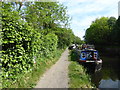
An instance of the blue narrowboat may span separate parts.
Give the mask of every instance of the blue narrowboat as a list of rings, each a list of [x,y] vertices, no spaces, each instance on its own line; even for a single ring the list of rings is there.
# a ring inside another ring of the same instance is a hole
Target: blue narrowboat
[[[83,62],[90,63],[90,62],[97,63],[102,63],[102,61],[99,56],[98,51],[93,49],[87,49],[83,50],[79,50],[79,62]]]
[[[102,61],[99,56],[99,54],[97,50],[95,50],[95,46],[93,45],[89,45],[83,44],[81,48],[82,49],[77,49],[78,59],[79,62],[81,62],[85,63],[83,62],[88,63],[96,63],[97,64],[102,63]]]

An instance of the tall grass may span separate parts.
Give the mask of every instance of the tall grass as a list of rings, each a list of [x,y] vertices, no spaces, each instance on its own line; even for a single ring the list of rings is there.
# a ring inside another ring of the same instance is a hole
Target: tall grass
[[[70,77],[69,83],[69,87],[72,88],[95,88],[95,86],[91,83],[91,79],[89,75],[86,73],[86,69],[81,65],[77,62],[77,58],[76,54],[72,51],[71,53],[70,51],[69,61],[70,59],[71,63],[68,68],[69,68],[69,79]]]

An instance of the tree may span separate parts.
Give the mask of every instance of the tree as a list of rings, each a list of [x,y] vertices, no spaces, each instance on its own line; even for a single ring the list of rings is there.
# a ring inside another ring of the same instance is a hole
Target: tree
[[[114,26],[116,22],[116,18],[114,17],[110,17],[108,20],[109,29],[113,29]]]
[[[56,2],[35,2],[33,3],[29,4],[31,5],[26,5],[25,16],[26,21],[35,29],[40,30],[46,29],[50,28],[49,29],[56,24],[61,26],[62,25],[64,24],[64,27],[66,27],[68,23],[69,18],[67,14],[66,13],[66,7],[63,6],[63,5]]]
[[[67,12],[66,10],[67,8],[61,4],[57,2],[35,2],[33,3],[28,3],[30,4],[26,3],[24,4],[26,7],[25,12],[24,16],[25,14],[25,19],[29,24],[31,26],[36,30],[38,31],[36,32],[43,34],[41,35],[46,35],[50,33],[55,33],[57,35],[58,39],[58,47],[60,48],[64,48],[64,47],[69,45],[72,41],[72,36],[74,35],[72,31],[72,30],[67,27],[69,25],[68,20],[69,22],[69,16],[65,13]]]
[[[69,29],[63,28],[59,28],[61,27],[57,28],[59,27],[55,28],[54,28],[52,32],[56,34],[58,38],[58,48],[64,48],[68,46],[73,42],[74,36],[74,35],[71,29],[67,28]]]
[[[76,44],[82,44],[83,42],[78,36],[74,36],[74,38],[73,43]]]
[[[86,31],[85,35],[85,39],[87,43],[89,43],[99,45],[99,44],[104,45],[102,44],[106,45],[104,44],[109,44],[109,42],[106,42],[110,40],[110,37],[111,29],[109,29],[110,26],[108,24],[108,19],[110,23],[111,19],[110,21],[108,17],[101,17],[100,19],[96,19],[90,26]]]
[[[120,15],[116,22],[113,28],[112,35],[111,33],[113,40],[114,43],[119,45],[120,43],[120,37],[119,39],[120,31]]]

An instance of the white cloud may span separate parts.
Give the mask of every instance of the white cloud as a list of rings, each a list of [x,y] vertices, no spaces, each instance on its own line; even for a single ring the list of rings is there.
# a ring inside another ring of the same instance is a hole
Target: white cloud
[[[71,25],[72,23],[71,27],[75,35],[81,37],[79,38],[83,39],[83,37],[85,34],[85,30],[90,26],[91,22],[95,20],[95,17],[89,16],[84,19],[80,20],[78,20],[80,19],[76,20],[73,19]],[[86,21],[87,21],[87,22],[86,23]]]
[[[64,0],[63,4],[68,7],[68,13],[72,18],[71,29],[72,27],[73,31],[75,34],[76,35],[82,38],[83,37],[85,33],[84,29],[86,29],[90,26],[91,22],[95,20],[95,19],[99,17],[99,18],[103,16],[108,17],[113,16],[117,18],[118,16],[118,1],[120,0]]]
[[[72,24],[74,24],[79,27],[79,26],[82,27],[88,26],[92,23],[90,22],[95,20],[95,17],[89,16],[85,18],[80,20],[78,19],[79,20],[74,20],[73,19]],[[86,23],[86,21],[87,21],[87,22]]]

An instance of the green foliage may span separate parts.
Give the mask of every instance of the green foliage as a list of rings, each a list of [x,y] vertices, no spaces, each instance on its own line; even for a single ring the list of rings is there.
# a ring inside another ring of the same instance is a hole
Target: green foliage
[[[70,44],[73,40],[72,39],[74,34],[73,34],[72,30],[71,30],[67,28],[66,28],[69,24],[69,17],[66,13],[66,10],[67,8],[61,4],[57,2],[36,2],[32,3],[26,2],[25,4],[26,8],[24,9],[25,13],[24,17],[25,19],[29,24],[30,25],[36,30],[41,33],[41,34],[46,35],[49,33],[55,33],[56,36],[57,34],[58,40],[58,47],[60,48],[64,48]]]
[[[53,34],[54,32],[56,36],[57,34],[58,40],[58,48],[64,48],[70,45],[73,41],[74,35],[71,29],[61,28],[54,28],[53,30]]]
[[[34,69],[34,63],[40,64],[40,62],[46,62],[45,60],[43,61],[44,57],[49,58],[55,57],[54,56],[54,54],[57,48],[57,44],[58,40],[56,35],[51,33],[50,33],[46,35],[41,35],[39,32],[39,31],[33,29],[28,25],[31,24],[26,22],[22,20],[21,19],[21,18],[16,10],[12,10],[13,7],[12,7],[11,3],[4,3],[3,1],[2,6],[2,43],[2,50],[3,48],[2,55],[2,73],[3,87],[8,87],[18,79],[20,78],[20,76],[24,73],[26,73]],[[41,57],[43,59],[38,59]],[[37,25],[37,23],[34,24]],[[39,28],[34,28],[37,29]],[[48,22],[47,20],[46,22]]]
[[[17,81],[13,83],[13,80],[12,82],[13,84],[8,87],[11,88],[19,88],[17,87],[22,88],[34,88],[36,86],[37,82],[41,76],[45,73],[46,70],[50,68],[53,64],[55,64],[57,60],[58,60],[61,55],[61,53],[64,51],[62,50],[57,49],[54,53],[54,55],[52,59],[46,57],[42,58],[44,57],[40,58],[39,59],[39,65],[38,63],[34,64],[34,66],[35,68],[31,71],[27,73],[23,74],[20,74],[19,78],[15,80]],[[43,61],[44,58],[44,63]],[[8,82],[10,82],[9,80]],[[45,62],[46,61],[48,62]]]
[[[88,44],[89,43],[97,45],[109,45],[113,43],[111,43],[112,41],[112,35],[111,37],[113,28],[114,24],[115,26],[116,19],[113,17],[107,18],[109,17],[101,17],[100,19],[96,19],[90,26],[86,31],[85,36],[85,40]],[[110,42],[107,42],[108,41]]]
[[[2,41],[3,39],[2,46],[2,50],[3,48],[2,55],[2,71],[3,83],[3,87],[6,87],[10,85],[11,81],[14,81],[19,78],[19,74],[26,73],[32,70],[35,62],[39,64],[42,60],[41,61],[37,58],[44,57],[52,57],[53,53],[56,51],[57,45],[57,36],[54,34],[48,34],[45,36],[42,35],[30,27],[27,23],[22,20],[20,20],[19,14],[15,11],[10,10],[5,7],[6,8],[2,8],[3,13],[2,14]],[[10,5],[3,3],[4,6]],[[9,83],[8,81],[9,79]]]
[[[113,39],[112,39],[115,44],[116,46],[116,44],[119,45],[120,45],[120,37],[119,39],[120,31],[120,15],[116,22],[114,26],[113,25],[113,30],[111,34],[111,35]]]
[[[32,70],[38,70],[39,66],[43,67],[44,65],[41,64],[48,64],[53,61],[56,56],[58,48],[63,49],[67,46],[68,46],[72,43],[75,36],[70,28],[66,28],[68,25],[69,17],[66,13],[66,6],[65,8],[62,4],[55,2],[23,2],[25,3],[19,2],[2,2],[2,8],[0,8],[2,12],[1,14],[2,18],[2,31],[1,35],[2,39],[0,39],[0,44],[2,44],[2,56],[1,60],[2,64],[2,83],[4,88],[9,87],[13,84],[15,84],[18,80],[20,87],[22,84],[20,83],[24,82],[28,82],[26,81],[20,81],[23,76],[24,75],[34,71]],[[42,69],[41,67],[39,70]],[[27,80],[29,79],[24,79]]]
[[[20,19],[19,14],[17,12],[9,10],[9,8],[7,11],[7,8],[2,8],[3,11],[2,16],[2,40],[3,38],[2,47],[3,51],[2,52],[2,71],[3,81],[8,79],[11,80],[15,80],[20,73],[23,73],[28,72],[33,65],[33,58],[35,52],[36,54],[36,49],[40,49],[37,46],[39,45],[38,42],[40,35],[41,34],[36,34],[32,28],[25,22],[21,20]],[[3,82],[3,87],[8,85],[7,84],[7,83]],[[8,5],[9,6],[8,4],[4,4],[3,2],[4,6]]]
[[[29,6],[26,2],[25,6],[26,4],[25,13],[25,18],[28,23],[34,28],[39,30],[42,29],[46,29],[50,28],[48,29],[52,28],[55,24],[63,23],[64,25],[64,26],[68,24],[69,17],[68,17],[66,13],[66,9],[62,4],[55,2],[35,2],[33,3],[29,3]]]
[[[56,35],[51,33],[48,34],[44,36],[43,35],[42,41],[43,41],[40,53],[44,53],[43,54],[42,56],[50,58],[50,56],[51,58],[54,52],[55,50],[56,52],[57,47],[57,43],[58,39]]]
[[[86,31],[85,37],[85,41],[88,43],[91,43],[97,45],[110,45],[114,46],[112,45],[118,45],[119,47],[120,42],[119,44],[120,40],[119,36],[120,32],[120,16],[116,21],[116,18],[115,17],[105,18],[107,17],[103,17],[99,19],[97,19],[91,24],[90,29],[89,27]]]
[[[110,17],[108,20],[108,24],[110,29],[113,28],[116,22],[116,18],[114,17]]]
[[[72,88],[95,88],[95,87],[91,82],[90,76],[87,74],[85,68],[81,65],[76,62],[77,57],[76,56],[75,52],[72,51],[70,55],[71,64],[70,64],[68,68],[69,68],[69,79],[70,77],[69,83],[69,87]]]
[[[74,38],[73,43],[78,44],[79,44],[79,45],[84,43],[85,42],[81,40],[78,36],[74,36]]]

